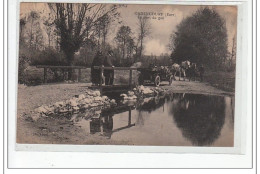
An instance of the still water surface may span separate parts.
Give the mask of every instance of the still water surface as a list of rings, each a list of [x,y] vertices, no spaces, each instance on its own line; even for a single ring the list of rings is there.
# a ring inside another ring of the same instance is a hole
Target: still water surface
[[[142,101],[133,103],[120,103],[116,108],[97,111],[92,111],[88,113],[82,113],[72,116],[72,120],[91,136],[91,134],[98,134],[114,141],[123,141],[133,145],[153,145],[176,146],[207,146],[228,147],[233,146],[234,136],[234,97],[224,96],[218,96],[195,94],[176,93],[161,97],[156,97],[146,98]]]

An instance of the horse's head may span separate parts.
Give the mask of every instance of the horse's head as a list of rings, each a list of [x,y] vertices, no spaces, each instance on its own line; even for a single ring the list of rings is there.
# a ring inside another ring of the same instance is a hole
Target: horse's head
[[[172,69],[176,69],[180,67],[181,66],[175,63],[171,66]]]
[[[187,60],[186,62],[187,66],[190,66],[191,64],[191,62]]]
[[[186,61],[188,60],[184,61],[181,63],[181,65],[184,69],[188,69],[189,68],[191,63],[189,62],[191,61]]]

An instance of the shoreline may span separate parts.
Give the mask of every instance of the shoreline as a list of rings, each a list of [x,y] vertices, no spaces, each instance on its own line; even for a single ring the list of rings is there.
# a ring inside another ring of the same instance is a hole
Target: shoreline
[[[73,83],[69,84],[50,84],[35,86],[28,86],[18,85],[17,114],[17,134],[16,138],[18,143],[23,144],[123,144],[125,145],[129,143],[125,142],[115,142],[107,139],[103,137],[84,133],[82,130],[82,128],[75,125],[69,120],[64,117],[60,117],[59,119],[55,119],[51,117],[42,116],[36,121],[29,119],[31,115],[33,110],[40,106],[48,104],[52,104],[60,101],[70,99],[76,95],[83,94],[86,90],[89,84],[85,83]],[[205,94],[206,95],[231,96],[234,96],[234,93],[226,92],[213,87],[206,83],[197,82],[179,81],[174,81],[172,85],[170,86],[163,84],[159,87],[165,89],[169,92],[178,93]]]

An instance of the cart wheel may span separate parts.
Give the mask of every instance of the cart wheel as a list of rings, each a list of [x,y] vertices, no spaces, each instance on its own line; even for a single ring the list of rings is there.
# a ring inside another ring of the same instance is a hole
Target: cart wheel
[[[169,79],[169,85],[171,85],[173,80],[173,75],[171,75]]]
[[[138,80],[139,85],[143,85],[144,84],[143,75],[139,75]]]
[[[159,85],[160,87],[160,76],[157,75],[155,78],[154,83],[156,84],[154,85],[158,87]]]

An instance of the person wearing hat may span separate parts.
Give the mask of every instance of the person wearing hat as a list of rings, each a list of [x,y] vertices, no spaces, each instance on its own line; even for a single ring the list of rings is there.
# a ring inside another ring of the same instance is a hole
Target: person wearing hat
[[[113,68],[112,70],[106,70],[105,68],[104,72],[105,80],[105,85],[113,85],[114,77],[114,72]],[[114,67],[112,63],[112,59],[113,53],[110,49],[110,51],[108,51],[108,55],[104,57],[104,64],[102,64],[106,67],[112,67],[112,68]]]
[[[103,56],[101,51],[98,51],[95,56],[92,63],[91,68],[91,79],[92,85],[98,85],[100,82],[100,75],[101,69],[95,69],[94,66],[102,66],[103,64]]]

